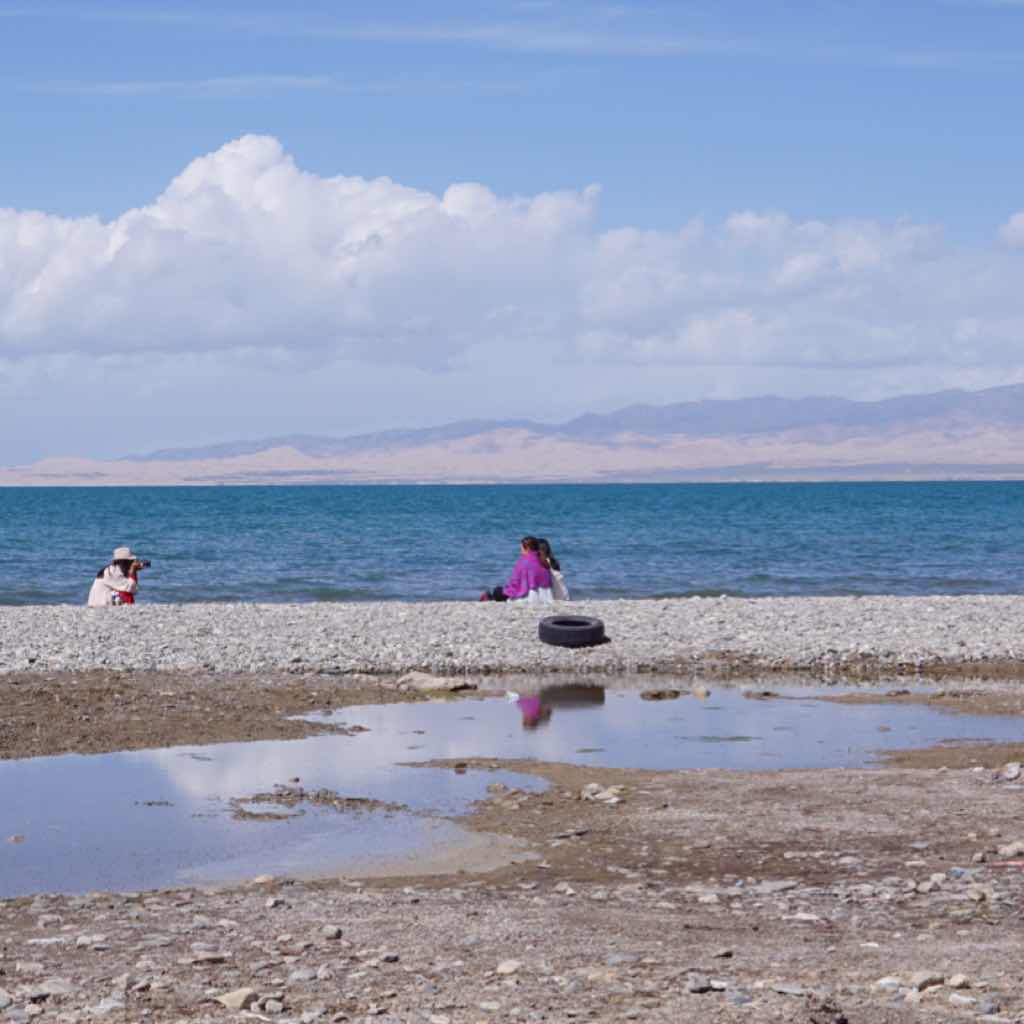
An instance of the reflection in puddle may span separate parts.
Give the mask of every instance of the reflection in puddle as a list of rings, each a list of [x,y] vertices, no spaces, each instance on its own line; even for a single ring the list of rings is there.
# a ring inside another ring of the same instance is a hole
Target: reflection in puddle
[[[227,744],[190,750],[172,749],[84,757],[76,755],[0,762],[0,834],[24,834],[23,844],[0,843],[0,898],[33,892],[141,889],[241,880],[265,873],[297,876],[361,871],[384,862],[400,863],[412,874],[422,854],[463,848],[470,838],[460,827],[425,814],[456,815],[486,795],[487,784],[496,780],[521,789],[542,789],[542,781],[505,772],[455,774],[448,770],[401,767],[394,763],[409,755],[392,738],[385,748],[371,732],[350,736],[320,736],[298,741]],[[282,783],[299,777],[305,792],[292,800]],[[342,799],[325,799],[319,791],[339,794]]]
[[[934,745],[946,740],[1020,741],[1022,729],[1017,718],[950,713],[922,704],[842,704],[812,699],[816,693],[836,696],[838,690],[795,690],[784,699],[747,699],[741,690],[716,686],[712,702],[685,691],[670,700],[642,700],[639,693],[569,685],[527,691],[465,703],[446,701],[349,708],[328,717],[357,731],[349,735],[83,757],[71,756],[0,762],[0,834],[25,840],[0,844],[0,897],[37,891],[142,888],[243,879],[264,873],[300,875],[359,873],[369,865],[399,860],[413,873],[424,851],[459,846],[468,836],[454,824],[427,816],[462,814],[494,781],[524,789],[542,788],[540,780],[510,773],[411,767],[400,762],[486,758],[522,758],[624,768],[754,770],[759,769],[853,767],[870,764],[877,751]],[[320,790],[334,795],[307,800]]]

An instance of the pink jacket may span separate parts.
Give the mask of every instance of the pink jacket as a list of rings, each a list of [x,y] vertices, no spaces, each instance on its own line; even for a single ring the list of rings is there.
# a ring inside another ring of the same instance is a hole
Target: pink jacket
[[[520,555],[504,588],[504,593],[507,598],[514,599],[526,597],[531,591],[539,589],[550,589],[552,584],[550,571],[542,564],[536,551]]]

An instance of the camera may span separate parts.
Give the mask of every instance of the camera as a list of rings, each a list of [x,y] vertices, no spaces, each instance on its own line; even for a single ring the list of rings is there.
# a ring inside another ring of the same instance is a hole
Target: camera
[[[139,568],[144,569],[151,567],[151,560],[141,560],[141,559],[136,561]]]

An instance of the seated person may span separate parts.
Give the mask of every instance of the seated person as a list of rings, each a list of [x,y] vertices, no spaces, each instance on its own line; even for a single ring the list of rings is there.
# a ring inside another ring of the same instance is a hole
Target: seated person
[[[541,558],[537,539],[531,536],[525,536],[521,542],[520,554],[504,587],[499,586],[481,595],[481,600],[505,601],[526,600],[551,601],[551,573]]]
[[[550,570],[552,579],[552,595],[555,601],[566,601],[570,600],[569,590],[564,578],[559,561],[555,556],[548,541],[544,538],[538,538],[538,549],[541,560]]]

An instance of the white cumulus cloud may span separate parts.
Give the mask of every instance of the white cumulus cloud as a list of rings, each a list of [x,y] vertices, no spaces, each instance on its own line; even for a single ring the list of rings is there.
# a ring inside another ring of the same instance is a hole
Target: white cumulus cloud
[[[856,371],[860,393],[909,390],[970,376],[976,383],[1024,376],[1024,291],[1021,287],[1024,212],[1013,215],[997,232],[1008,246],[957,247],[934,225],[864,221],[798,221],[783,212],[738,211],[717,225],[694,221],[677,230],[597,229],[598,189],[503,198],[479,183],[455,183],[439,196],[382,178],[325,177],[303,172],[273,137],[245,136],[193,161],[152,204],[107,221],[0,209],[0,383],[59,374],[59,366],[130,367],[132,374],[171,360],[200,359],[286,375],[338,363],[401,367],[440,374],[467,374],[479,384],[521,351],[575,368],[577,404],[613,394],[616,380],[637,385],[621,402],[665,399],[666,377],[645,386],[642,373],[683,368],[719,367],[712,393],[742,394],[781,379],[794,391],[821,389],[822,374],[835,374],[831,392],[850,392],[841,375]],[[494,416],[519,413],[488,400]],[[619,375],[628,366],[641,376]]]
[[[1024,211],[1014,213],[1000,229],[1000,236],[1004,242],[1012,246],[1024,246]]]

